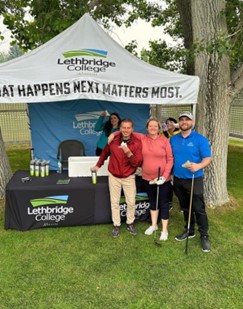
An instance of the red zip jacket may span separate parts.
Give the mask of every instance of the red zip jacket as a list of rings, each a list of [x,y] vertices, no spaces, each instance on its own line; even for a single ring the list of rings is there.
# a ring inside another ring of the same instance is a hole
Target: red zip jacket
[[[108,167],[109,172],[114,176],[120,178],[124,178],[129,176],[135,173],[137,167],[142,164],[142,146],[141,141],[132,134],[131,135],[130,142],[127,144],[133,155],[129,158],[120,147],[119,147],[122,141],[122,136],[120,133],[111,143],[106,145],[101,154],[96,166],[101,167],[106,159],[110,156]]]

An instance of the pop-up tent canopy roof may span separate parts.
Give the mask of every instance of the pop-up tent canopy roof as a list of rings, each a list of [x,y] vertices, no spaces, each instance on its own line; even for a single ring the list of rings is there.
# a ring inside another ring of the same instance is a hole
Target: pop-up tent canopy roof
[[[19,103],[52,102],[83,99],[89,99],[115,102],[147,104],[196,104],[199,86],[199,78],[195,76],[190,76],[172,72],[150,65],[132,55],[117,43],[93,20],[89,14],[86,14],[70,27],[40,47],[18,58],[0,65],[0,103]]]

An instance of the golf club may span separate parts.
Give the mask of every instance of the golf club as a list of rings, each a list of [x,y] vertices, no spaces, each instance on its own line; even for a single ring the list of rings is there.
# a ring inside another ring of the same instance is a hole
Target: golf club
[[[156,212],[158,211],[159,197],[159,186],[157,183],[157,187],[156,200]],[[156,240],[156,233],[157,235],[156,228],[153,233],[154,239],[154,244],[159,247],[162,245]],[[160,178],[160,166],[158,169],[158,178],[157,180],[161,179]],[[158,218],[157,219],[158,221]]]
[[[189,210],[188,219],[187,232],[186,245],[185,252],[187,256],[188,254],[188,247],[189,237],[190,223],[191,219],[192,203],[193,194],[194,186],[194,172],[192,176],[191,187],[190,197]]]

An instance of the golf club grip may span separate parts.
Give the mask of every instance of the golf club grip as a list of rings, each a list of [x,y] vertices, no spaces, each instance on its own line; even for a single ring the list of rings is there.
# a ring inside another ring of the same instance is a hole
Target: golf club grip
[[[161,168],[159,166],[158,171],[158,181],[160,178],[160,174]]]

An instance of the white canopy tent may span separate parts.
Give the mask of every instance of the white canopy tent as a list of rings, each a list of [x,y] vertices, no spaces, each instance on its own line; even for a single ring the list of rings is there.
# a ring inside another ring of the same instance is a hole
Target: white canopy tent
[[[86,13],[83,17],[66,30],[38,48],[18,58],[0,65],[0,103],[36,103],[66,101],[81,99],[89,99],[116,102],[146,104],[196,104],[199,87],[199,77],[175,73],[153,66],[135,57],[117,43]]]
[[[31,132],[31,140],[34,151],[34,157],[51,161],[51,169],[56,169],[56,155],[58,146],[61,141],[67,139],[78,139],[84,143],[87,155],[93,155],[100,132],[95,131],[95,124],[101,112],[107,109],[111,112],[116,111],[123,118],[131,117],[134,122],[134,129],[139,132],[145,132],[145,123],[149,116],[149,104],[181,104],[185,105],[192,104],[195,112],[199,87],[199,78],[195,76],[189,76],[168,71],[151,65],[137,58],[123,48],[117,43],[94,21],[88,13],[66,30],[38,48],[20,57],[0,65],[0,104],[29,103],[29,112]]]

